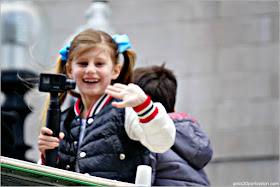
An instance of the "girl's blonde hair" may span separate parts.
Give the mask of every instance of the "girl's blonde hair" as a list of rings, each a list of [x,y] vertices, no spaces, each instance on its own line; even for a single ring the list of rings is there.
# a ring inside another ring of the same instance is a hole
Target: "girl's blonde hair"
[[[61,59],[61,55],[58,59],[56,63],[56,67],[53,73],[59,74],[63,74],[67,75],[66,64],[70,66],[73,59],[78,57],[83,53],[92,49],[98,46],[103,48],[109,52],[111,58],[114,65],[119,64],[119,50],[118,45],[112,37],[106,33],[102,31],[90,29],[87,29],[76,36],[71,43],[67,57],[67,60],[65,61]],[[123,53],[122,52],[124,59],[122,67],[120,74],[117,79],[112,81],[112,83],[120,83],[127,84],[133,82],[133,70],[136,58],[136,54],[130,49],[126,49]],[[80,94],[72,90],[66,92],[57,94],[58,96],[60,107],[64,102],[66,98],[67,94],[69,94],[75,97],[80,98]],[[42,126],[46,126],[46,121],[47,111],[49,104],[50,100],[50,96],[48,96],[45,106],[40,118],[40,123]]]

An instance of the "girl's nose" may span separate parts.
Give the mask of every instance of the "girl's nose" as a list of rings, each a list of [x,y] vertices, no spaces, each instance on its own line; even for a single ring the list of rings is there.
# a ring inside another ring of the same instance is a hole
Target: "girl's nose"
[[[90,63],[89,63],[86,69],[86,73],[91,74],[95,73],[96,71],[94,64]]]

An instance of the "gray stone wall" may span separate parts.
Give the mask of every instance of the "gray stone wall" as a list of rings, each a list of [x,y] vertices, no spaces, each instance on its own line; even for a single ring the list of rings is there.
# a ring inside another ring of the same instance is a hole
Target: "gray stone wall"
[[[213,159],[206,167],[206,171],[213,186],[231,186],[235,182],[272,182],[279,181],[279,3],[275,1],[208,1],[176,0],[110,0],[109,4],[113,13],[112,24],[118,34],[126,33],[130,38],[132,45],[138,56],[136,67],[154,65],[160,65],[165,62],[167,67],[173,70],[177,76],[179,85],[176,106],[176,111],[188,113],[199,121],[201,126],[210,138],[214,152]],[[85,0],[77,1],[73,0],[57,1],[37,1],[45,9],[49,16],[52,29],[51,52],[46,62],[50,64],[55,61],[58,56],[58,51],[64,43],[66,38],[80,25],[85,24],[84,12],[90,4],[92,0]],[[25,141],[34,148],[26,154],[35,161],[39,156],[37,149],[37,124],[39,111],[42,107],[42,99],[37,97],[38,101],[33,104],[37,110],[27,118],[25,133],[29,136]],[[29,93],[30,97],[35,93]]]

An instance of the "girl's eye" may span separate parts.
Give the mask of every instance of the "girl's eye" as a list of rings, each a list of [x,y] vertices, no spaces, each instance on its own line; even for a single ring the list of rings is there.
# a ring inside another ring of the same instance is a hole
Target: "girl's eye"
[[[98,62],[97,61],[96,66],[101,66],[105,63],[101,62]]]
[[[86,62],[79,62],[78,65],[83,66],[87,66],[88,63]]]

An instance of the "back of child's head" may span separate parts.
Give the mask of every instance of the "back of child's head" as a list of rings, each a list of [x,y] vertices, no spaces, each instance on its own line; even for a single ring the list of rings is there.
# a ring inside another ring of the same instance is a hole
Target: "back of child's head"
[[[138,68],[134,70],[134,83],[140,86],[146,94],[148,94],[154,102],[158,102],[162,103],[165,108],[167,112],[174,112],[174,108],[176,100],[177,82],[176,78],[172,71],[164,67],[164,63],[162,66],[154,66],[143,68]]]

